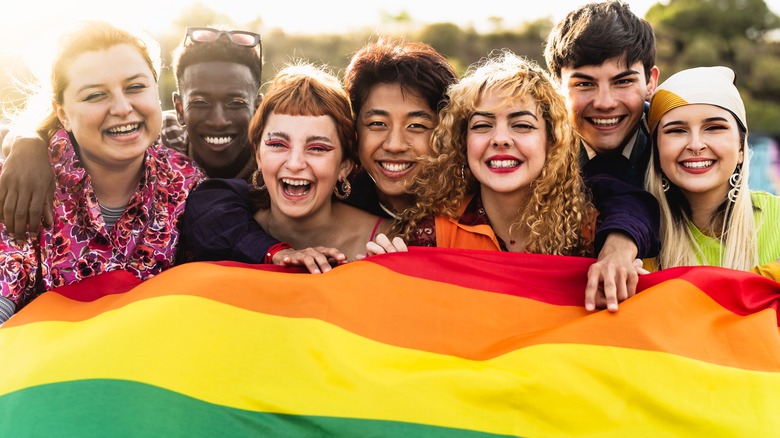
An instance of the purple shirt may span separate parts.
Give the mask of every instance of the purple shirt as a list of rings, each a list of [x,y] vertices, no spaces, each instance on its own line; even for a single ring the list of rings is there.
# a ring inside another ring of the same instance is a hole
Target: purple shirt
[[[40,245],[28,242],[20,247],[10,241],[4,226],[0,223],[0,293],[19,307],[41,292],[72,283],[109,271],[124,269],[142,280],[151,277],[172,265],[179,237],[177,222],[185,207],[185,199],[204,177],[202,171],[187,157],[155,142],[146,151],[143,171],[138,187],[130,199],[126,209],[113,228],[106,227],[90,178],[82,165],[66,131],[60,129],[50,141],[49,153],[56,182],[54,198],[54,226],[42,230],[39,237]]]
[[[254,218],[254,212],[248,200],[250,185],[245,181],[238,179],[225,179],[213,178],[205,181],[189,197],[186,210],[181,219],[181,250],[178,262],[228,260],[257,264],[264,263],[265,254],[279,241],[266,233]]]

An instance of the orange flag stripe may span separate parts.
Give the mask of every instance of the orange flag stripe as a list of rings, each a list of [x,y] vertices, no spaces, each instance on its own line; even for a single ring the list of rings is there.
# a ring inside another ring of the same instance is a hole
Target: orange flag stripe
[[[763,371],[778,371],[780,360],[773,352],[780,351],[775,310],[768,309],[745,316],[737,315],[722,307],[696,286],[685,280],[668,280],[623,303],[619,312],[614,314],[604,311],[588,314],[582,307],[553,305],[511,295],[485,292],[397,274],[373,263],[353,263],[318,276],[272,272],[203,263],[178,266],[173,274],[162,274],[137,286],[132,294],[109,295],[92,302],[75,302],[55,293],[44,294],[36,303],[36,311],[10,320],[4,329],[46,319],[80,321],[140,300],[176,293],[198,296],[253,311],[288,317],[320,319],[367,338],[393,345],[478,360],[490,359],[524,347],[548,343],[580,343],[657,351],[662,345],[662,351],[720,365]],[[424,303],[418,299],[418,290],[426,290]],[[768,348],[754,348],[757,342]],[[430,315],[437,315],[436,321],[430,321]]]

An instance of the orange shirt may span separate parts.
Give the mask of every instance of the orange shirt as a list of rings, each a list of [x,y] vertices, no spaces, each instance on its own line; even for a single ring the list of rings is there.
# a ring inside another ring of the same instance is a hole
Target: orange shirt
[[[458,219],[441,216],[435,217],[434,227],[436,247],[499,251],[507,251],[505,245],[501,243],[489,223],[486,215],[479,199],[472,196],[466,200],[458,213]],[[583,233],[588,233],[592,241],[595,227],[595,222],[592,227],[585,227]]]

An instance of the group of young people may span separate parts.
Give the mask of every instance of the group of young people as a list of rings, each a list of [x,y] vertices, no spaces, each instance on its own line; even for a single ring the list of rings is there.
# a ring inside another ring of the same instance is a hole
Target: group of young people
[[[639,274],[655,269],[704,264],[751,270],[775,278],[780,256],[780,234],[777,230],[778,198],[748,190],[747,119],[732,71],[724,66],[682,70],[658,86],[653,29],[620,1],[609,0],[580,7],[554,26],[545,51],[547,70],[508,50],[494,50],[459,78],[447,59],[428,45],[381,37],[354,53],[342,82],[325,68],[299,62],[278,71],[261,97],[262,48],[258,33],[190,27],[173,57],[177,86],[173,112],[163,116],[157,89],[158,56],[153,43],[104,23],[88,23],[63,40],[52,70],[53,110],[34,137],[15,139],[0,176],[0,201],[4,226],[0,226],[0,323],[41,292],[113,269],[127,269],[143,280],[175,264],[206,259],[305,266],[312,273],[326,272],[336,265],[380,253],[403,251],[410,245],[597,257],[588,273],[585,307],[617,309],[618,303],[634,294]]]

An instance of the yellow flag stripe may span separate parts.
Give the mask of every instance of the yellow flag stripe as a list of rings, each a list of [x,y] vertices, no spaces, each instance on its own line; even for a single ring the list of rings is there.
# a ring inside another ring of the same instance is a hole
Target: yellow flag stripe
[[[361,337],[320,320],[258,314],[198,297],[172,296],[140,301],[83,322],[42,322],[4,330],[0,345],[6,359],[0,394],[47,383],[87,379],[118,379],[146,383],[212,403],[251,411],[401,421],[511,435],[545,435],[601,433],[608,431],[627,433],[652,429],[673,434],[705,430],[710,421],[718,421],[718,433],[747,435],[780,428],[780,416],[762,409],[780,405],[780,375],[725,367],[663,353],[606,346],[555,344],[527,347],[489,360],[481,361],[386,345]],[[44,370],[40,362],[48,356],[58,359]]]

